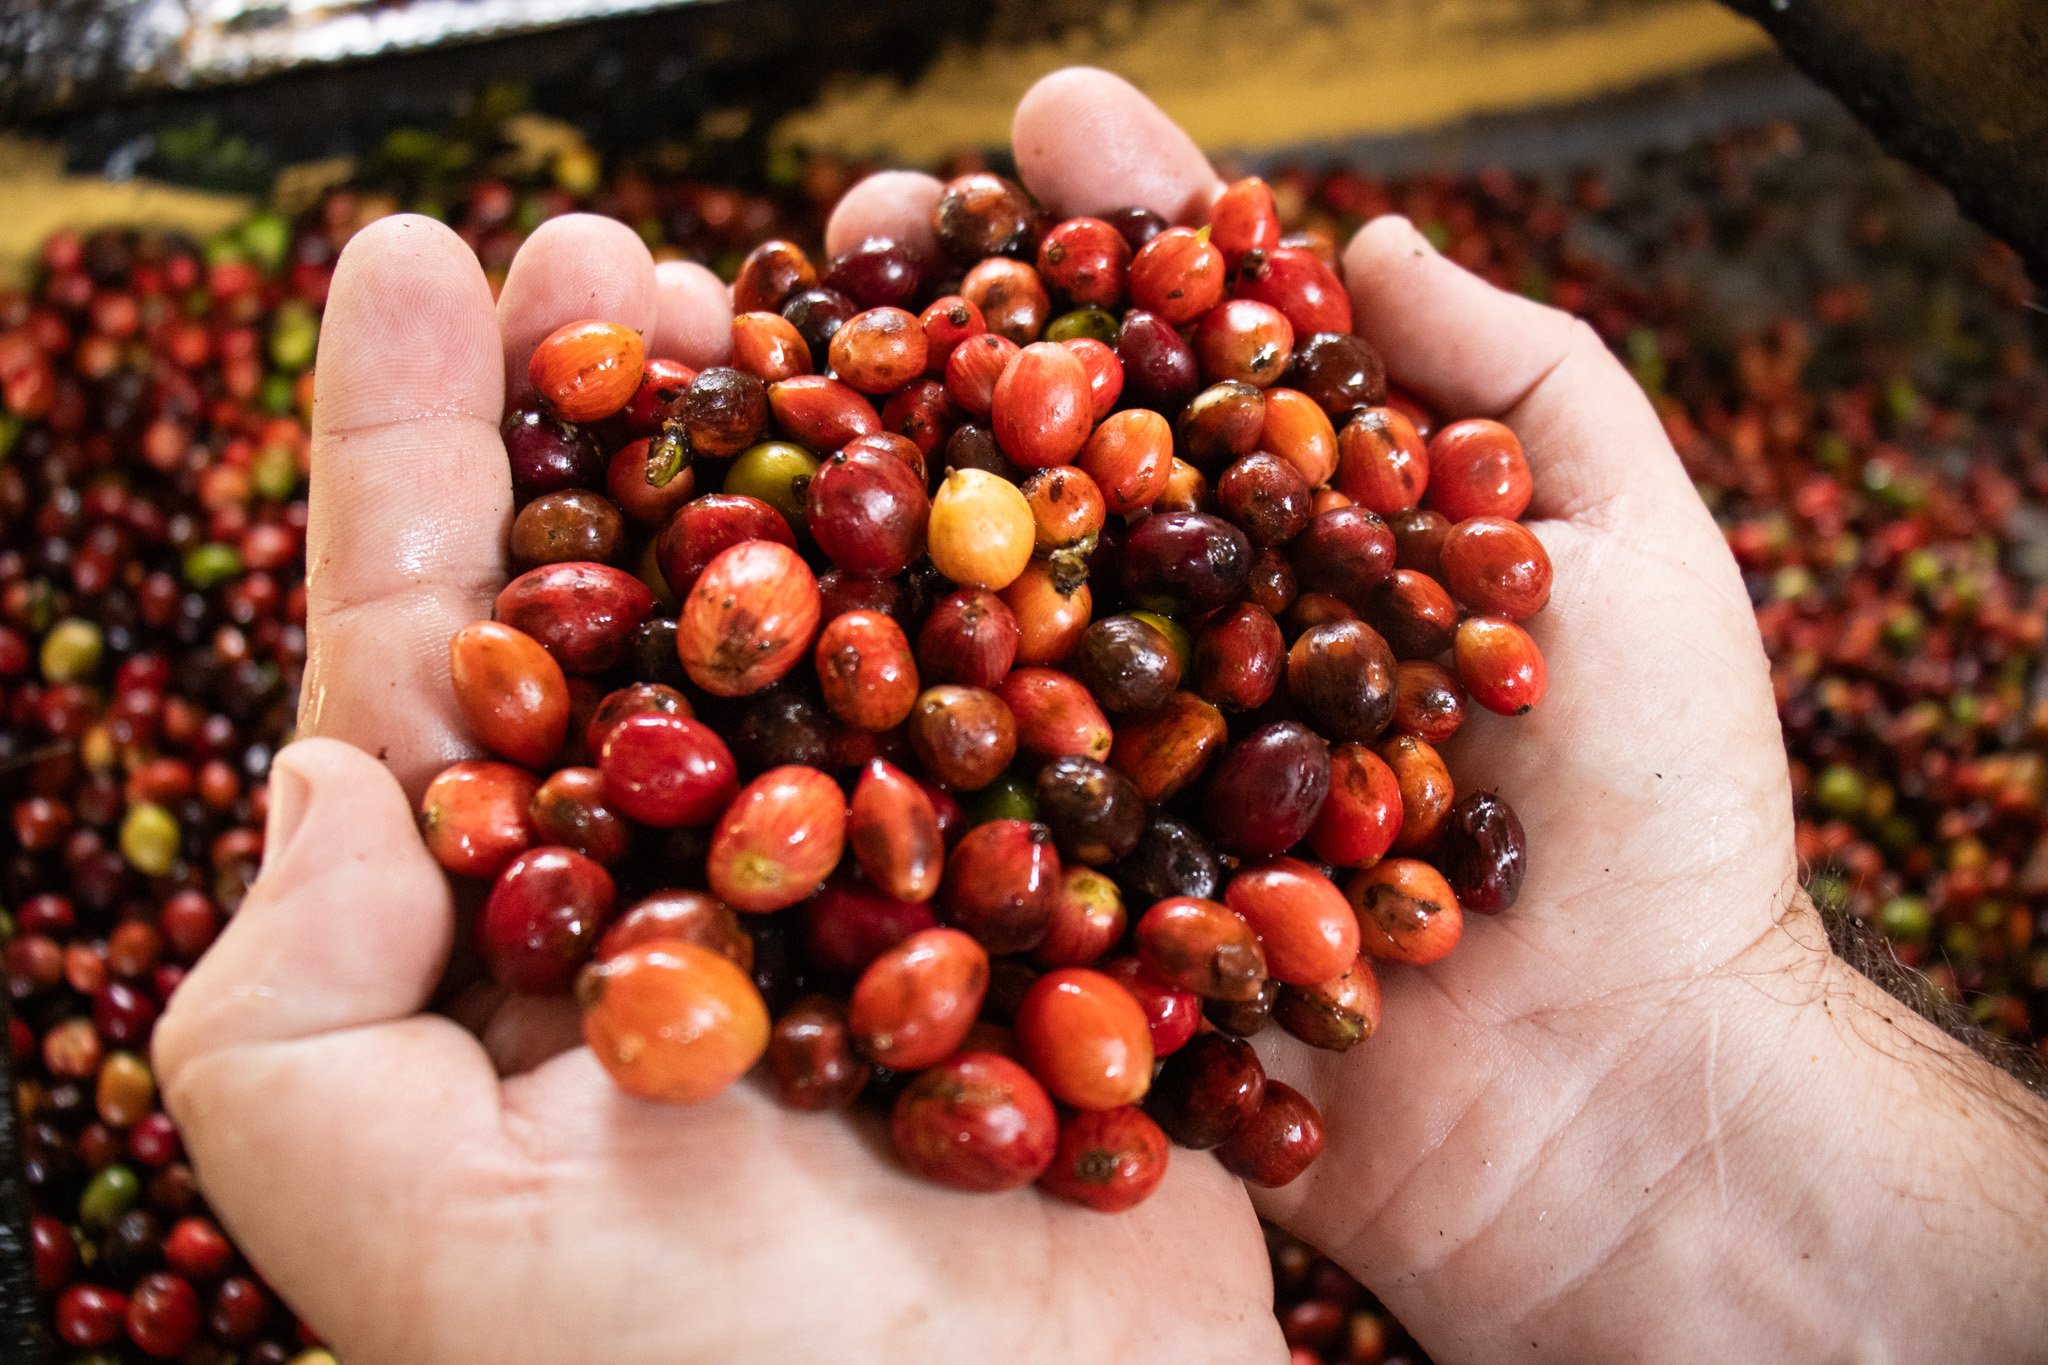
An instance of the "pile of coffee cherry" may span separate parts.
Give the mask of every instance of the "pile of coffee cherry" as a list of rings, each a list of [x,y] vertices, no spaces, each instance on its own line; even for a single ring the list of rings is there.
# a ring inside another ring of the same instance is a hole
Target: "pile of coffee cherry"
[[[474,930],[488,972],[513,992],[576,992],[589,1046],[624,1091],[652,1102],[702,1103],[755,1068],[792,1108],[887,1107],[900,1160],[927,1179],[973,1191],[1026,1185],[1109,1212],[1133,1207],[1158,1186],[1172,1139],[1262,1186],[1291,1182],[1321,1150],[1322,1119],[1304,1095],[1266,1076],[1247,1039],[1271,1022],[1310,1045],[1344,1051],[1379,1028],[1378,962],[1428,966],[1456,947],[1464,915],[1513,905],[1526,863],[1520,822],[1495,792],[1458,793],[1438,751],[1474,705],[1517,716],[1543,697],[1544,660],[1523,624],[1547,603],[1552,568],[1525,525],[1531,471],[1513,431],[1489,419],[1446,424],[1388,385],[1328,258],[1282,235],[1270,188],[1257,178],[1231,184],[1198,230],[1137,210],[1053,222],[1011,181],[979,172],[949,182],[933,213],[937,258],[874,239],[818,268],[790,242],[762,243],[738,271],[730,364],[693,371],[604,319],[561,327],[531,357],[531,397],[504,424],[518,509],[508,541],[516,578],[450,644],[452,687],[485,758],[457,763],[432,780],[421,805],[427,844],[452,875],[489,885]]]

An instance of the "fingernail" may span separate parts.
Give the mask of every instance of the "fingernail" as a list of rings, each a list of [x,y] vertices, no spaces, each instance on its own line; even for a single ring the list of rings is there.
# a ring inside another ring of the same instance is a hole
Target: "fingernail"
[[[268,812],[264,840],[264,849],[259,877],[283,860],[303,823],[312,796],[311,783],[282,754],[272,765],[268,781]]]

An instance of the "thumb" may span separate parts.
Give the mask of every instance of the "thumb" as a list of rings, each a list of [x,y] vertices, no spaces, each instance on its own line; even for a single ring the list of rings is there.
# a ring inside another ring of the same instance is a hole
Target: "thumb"
[[[392,774],[368,755],[335,740],[311,739],[287,747],[274,761],[263,872],[221,938],[176,991],[155,1035],[154,1059],[166,1106],[177,1121],[210,1200],[258,1268],[314,1327],[341,1346],[373,1342],[387,1330],[367,1314],[435,1237],[434,1212],[456,1162],[485,1158],[501,1138],[496,1075],[477,1041],[446,1018],[420,1014],[447,959],[454,920],[448,887],[416,834],[408,803]]]

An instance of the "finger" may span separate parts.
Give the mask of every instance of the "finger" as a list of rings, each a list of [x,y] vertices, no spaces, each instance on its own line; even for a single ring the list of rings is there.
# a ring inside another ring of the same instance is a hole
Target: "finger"
[[[622,222],[587,214],[570,214],[544,222],[517,251],[499,298],[498,316],[503,336],[506,393],[519,396],[529,392],[528,363],[537,344],[566,323],[593,318],[616,323],[648,335],[659,316],[654,262],[643,240]]]
[[[1683,495],[1685,503],[1696,503],[1682,467],[1646,397],[1589,326],[1565,313],[1498,289],[1442,256],[1408,220],[1389,215],[1364,226],[1347,246],[1344,262],[1358,332],[1382,353],[1392,376],[1450,418],[1488,416],[1505,421],[1521,438],[1535,476],[1534,512],[1540,516],[1575,517],[1629,494]]]
[[[1186,134],[1148,98],[1124,79],[1097,68],[1071,67],[1043,76],[1021,99],[1013,119],[1013,151],[1023,182],[1042,203],[1061,215],[1096,214],[1133,205],[1148,208],[1175,222],[1202,222],[1221,183],[1202,152]]]
[[[452,944],[454,911],[447,880],[422,846],[410,806],[391,773],[357,748],[328,739],[307,739],[281,749],[271,766],[264,860],[260,875],[220,938],[181,984],[156,1036],[160,1059],[172,1069],[189,1055],[237,1043],[282,1041],[404,1018],[420,1010],[430,998]]]
[[[458,1152],[468,1159],[502,1141],[496,1078],[478,1044],[449,1020],[418,1014],[447,955],[453,915],[445,879],[420,845],[405,796],[390,773],[366,754],[330,740],[307,740],[284,749],[272,767],[272,802],[263,872],[223,935],[180,986],[154,1035],[154,1062],[164,1097],[214,1206],[258,1269],[322,1332],[347,1331],[364,1295],[404,1257],[424,1255],[433,1219],[426,1193],[447,1183],[438,1173]],[[320,1227],[316,1246],[304,1232]]]
[[[896,241],[917,256],[934,260],[938,250],[931,216],[943,189],[940,182],[927,174],[907,171],[883,171],[869,176],[852,186],[834,208],[825,232],[827,255],[838,256],[870,238],[884,238]]]
[[[730,352],[732,310],[730,289],[713,273],[695,262],[669,261],[655,265],[656,321],[648,339],[647,355],[678,360],[698,369],[725,362]]]
[[[405,214],[376,222],[353,237],[337,265],[325,316],[315,393],[308,549],[308,670],[302,694],[300,733],[340,738],[385,758],[411,791],[467,747],[464,728],[447,685],[446,640],[459,625],[488,613],[495,584],[503,578],[502,542],[510,505],[509,477],[497,429],[502,410],[501,346],[489,288],[473,253],[447,227]]]

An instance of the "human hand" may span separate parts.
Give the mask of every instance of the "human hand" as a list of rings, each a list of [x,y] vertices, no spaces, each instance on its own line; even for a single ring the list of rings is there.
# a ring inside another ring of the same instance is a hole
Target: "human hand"
[[[1916,1358],[2042,1341],[2039,1218],[2048,1207],[2048,1120],[2038,1103],[1836,960],[1797,878],[1789,775],[1761,642],[1739,572],[1648,402],[1589,326],[1488,285],[1443,258],[1410,223],[1389,217],[1362,228],[1342,255],[1357,331],[1381,350],[1391,375],[1447,418],[1498,417],[1518,432],[1535,474],[1531,520],[1556,570],[1550,606],[1529,624],[1549,664],[1547,700],[1520,719],[1476,712],[1444,751],[1460,790],[1496,789],[1519,811],[1530,866],[1517,906],[1499,919],[1468,915],[1458,951],[1427,969],[1382,964],[1382,1030],[1350,1054],[1317,1053],[1269,1032],[1257,1041],[1269,1072],[1310,1094],[1326,1115],[1326,1150],[1297,1182],[1256,1197],[1261,1212],[1334,1256],[1376,1292],[1437,1359],[1819,1359],[1861,1348]],[[1136,91],[1102,72],[1066,71],[1039,83],[1019,108],[1015,151],[1024,178],[1069,213],[1133,203],[1196,222],[1222,184],[1194,146]]]
[[[1156,1195],[1133,1213],[1110,1217],[1023,1190],[992,1196],[945,1191],[903,1172],[874,1122],[784,1110],[750,1083],[687,1111],[624,1097],[581,1042],[573,1001],[473,994],[446,1017],[427,1010],[450,956],[457,921],[446,878],[420,844],[409,799],[444,764],[471,752],[446,676],[448,636],[492,610],[512,500],[498,417],[536,342],[564,322],[595,315],[645,330],[653,353],[705,365],[723,357],[731,327],[726,289],[697,266],[655,265],[634,233],[605,219],[565,218],[541,227],[518,254],[496,309],[475,257],[444,226],[408,216],[375,223],[352,240],[337,270],[323,329],[315,411],[305,735],[273,765],[264,872],[216,946],[180,988],[156,1035],[157,1072],[212,1202],[256,1266],[351,1365],[580,1360],[1255,1361],[1282,1355],[1262,1238],[1243,1188],[1206,1157],[1174,1161]]]
[[[1830,958],[1794,881],[1789,793],[1759,645],[1735,570],[1641,395],[1583,326],[1489,289],[1437,257],[1405,223],[1370,225],[1345,256],[1359,324],[1402,382],[1451,415],[1504,415],[1529,448],[1558,589],[1535,629],[1551,661],[1552,695],[1530,718],[1474,721],[1449,754],[1462,786],[1496,786],[1521,810],[1533,853],[1521,904],[1434,969],[1389,971],[1382,1036],[1343,1058],[1264,1040],[1269,1068],[1313,1094],[1329,1116],[1330,1147],[1308,1175],[1260,1207],[1334,1253],[1378,1290],[1439,1358],[1729,1352],[1748,1359],[1841,1347],[1839,1323],[1876,1271],[1841,1255],[1904,1201],[1941,1202],[1940,1178],[1895,1167],[1898,1147],[1955,1133],[1879,1121],[1900,1093],[1898,1050],[1968,1067]],[[484,1043],[420,1010],[446,957],[452,912],[389,784],[344,750],[308,745],[281,760],[276,827],[313,807],[320,849],[278,838],[264,887],[180,995],[159,1044],[167,1090],[222,1211],[278,1286],[356,1360],[572,1354],[600,1339],[629,1359],[692,1351],[992,1358],[993,1342],[1027,1359],[1250,1358],[1274,1346],[1258,1249],[1241,1200],[1204,1159],[1180,1152],[1162,1192],[1134,1215],[1107,1221],[1020,1195],[968,1200],[907,1182],[843,1125],[780,1114],[744,1086],[697,1112],[652,1111],[612,1094],[580,1048],[565,1010],[521,1001],[476,1018]],[[464,749],[442,667],[447,633],[488,610],[510,499],[495,438],[497,341],[465,252],[418,221],[373,228],[338,281],[322,360],[308,733],[340,734],[383,754],[412,786]],[[1133,90],[1099,73],[1067,72],[1041,83],[1018,112],[1022,178],[1057,211],[1084,212],[1133,203],[1198,220],[1218,183],[1196,149]],[[652,326],[655,352],[711,360],[725,336],[721,297],[704,276],[665,266],[658,287],[623,232],[572,219],[538,234],[504,291],[504,346],[515,382],[533,342],[566,318],[598,314]],[[857,185],[831,225],[835,249],[875,232],[919,241],[937,182],[890,174]],[[1872,1168],[1891,1194],[1861,1209],[1804,1190],[1813,1160]],[[681,1285],[687,1325],[645,1307],[655,1286]],[[747,1288],[797,1306],[771,1321],[745,1308]],[[339,1219],[335,1243],[312,1251],[301,1230]],[[1938,1294],[1889,1301],[1905,1317]]]

